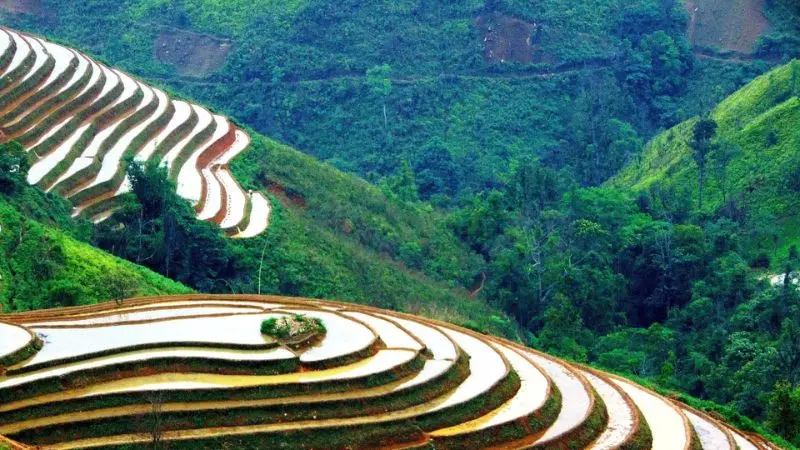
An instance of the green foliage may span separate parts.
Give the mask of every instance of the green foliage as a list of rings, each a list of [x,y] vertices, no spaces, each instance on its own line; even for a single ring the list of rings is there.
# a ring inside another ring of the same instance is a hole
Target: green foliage
[[[379,66],[375,66],[368,69],[366,73],[366,84],[369,88],[372,94],[380,98],[384,98],[390,95],[392,90],[391,77],[391,68],[387,63]]]
[[[800,445],[800,387],[793,388],[791,383],[783,382],[777,384],[774,390],[770,396],[769,405],[768,422],[771,428],[776,432],[784,436],[797,445]]]
[[[0,309],[7,311],[21,311],[59,306],[69,306],[89,304],[123,296],[189,293],[188,288],[128,262],[111,256],[80,240],[88,238],[86,224],[73,222],[70,216],[70,208],[66,202],[32,188],[23,187],[11,195],[0,195]]]
[[[233,279],[235,270],[230,242],[215,225],[195,220],[195,211],[188,202],[177,195],[175,185],[167,178],[166,169],[159,166],[158,161],[151,160],[145,165],[131,160],[127,166],[127,172],[131,181],[132,191],[121,208],[115,212],[114,219],[98,226],[93,240],[99,246],[121,257],[146,266],[166,276],[199,290],[207,292],[229,291],[229,280]]]
[[[321,319],[317,318],[310,318],[300,314],[284,317],[272,317],[267,319],[262,322],[260,327],[261,333],[278,339],[288,339],[320,333],[324,333],[326,329]]]
[[[181,2],[104,0],[88,2],[45,2],[58,21],[27,15],[9,15],[6,20],[13,26],[54,35],[146,78],[163,83],[241,120],[256,129],[375,183],[394,177],[405,160],[417,176],[421,198],[447,206],[462,205],[463,198],[496,186],[516,156],[538,157],[556,167],[568,167],[580,184],[597,185],[613,175],[638,148],[639,140],[703,110],[767,67],[764,63],[730,60],[722,75],[709,61],[695,61],[684,35],[688,19],[682,3],[676,0],[584,1],[547,0],[533,5],[519,0],[420,3],[412,0],[330,4],[324,0],[258,1],[185,0]],[[201,59],[218,50],[214,44],[195,46],[194,37],[206,34],[223,40],[221,45],[230,52],[223,66],[200,81],[180,75],[181,71],[157,59],[152,49],[164,39],[177,39],[172,33],[180,33],[188,51]],[[507,16],[534,26],[529,47],[533,63],[489,61],[483,57],[485,30],[475,24],[484,21],[500,28]],[[698,94],[714,100],[698,102]],[[79,26],[88,20],[94,27]]]
[[[27,156],[23,147],[15,141],[0,144],[0,193],[7,194],[12,194],[23,187],[26,182],[27,173],[29,168],[29,164]]]

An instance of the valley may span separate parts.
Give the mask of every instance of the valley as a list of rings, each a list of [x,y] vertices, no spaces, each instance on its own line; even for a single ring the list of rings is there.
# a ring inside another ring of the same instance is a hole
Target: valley
[[[798,5],[791,0],[717,2],[710,0],[417,2],[184,0],[0,1],[0,367],[0,448],[149,448],[310,448],[613,448],[795,450],[800,443],[800,291],[794,281],[800,272],[800,177]]]

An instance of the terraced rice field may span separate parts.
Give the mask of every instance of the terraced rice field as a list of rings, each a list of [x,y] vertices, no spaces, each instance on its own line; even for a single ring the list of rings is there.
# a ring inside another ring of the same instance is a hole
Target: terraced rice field
[[[644,449],[767,450],[767,443],[619,377],[568,363],[516,344],[438,322],[399,313],[340,303],[276,297],[198,295],[132,299],[120,302],[0,316],[0,433],[20,448],[78,449],[87,448],[151,448],[154,440],[166,441],[170,449],[273,448],[497,448],[510,449],[539,448]],[[260,322],[266,318],[298,314],[321,319],[327,332],[310,338],[306,346],[261,335]]]
[[[124,161],[129,157],[142,161],[155,160],[168,169],[180,195],[194,204],[199,219],[216,223],[232,238],[251,238],[263,233],[269,225],[270,205],[266,195],[244,191],[227,168],[231,160],[249,147],[250,137],[227,119],[200,106],[169,98],[164,92],[151,87],[120,71],[107,67],[85,55],[35,36],[0,27],[0,142],[15,140],[23,144],[30,156],[29,182],[61,195],[73,203],[73,214],[84,216],[96,222],[107,220],[119,206],[119,196],[131,192],[130,182],[125,173]]]

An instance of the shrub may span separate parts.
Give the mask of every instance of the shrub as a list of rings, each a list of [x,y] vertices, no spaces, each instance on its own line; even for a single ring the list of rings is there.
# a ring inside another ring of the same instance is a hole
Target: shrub
[[[770,260],[769,255],[765,252],[759,252],[753,259],[749,265],[753,268],[761,268],[768,269],[770,266]]]
[[[301,314],[296,314],[292,316],[282,317],[278,318],[274,317],[264,320],[261,325],[261,333],[279,339],[287,339],[321,333],[325,333],[326,329],[321,319],[317,318],[309,318]]]

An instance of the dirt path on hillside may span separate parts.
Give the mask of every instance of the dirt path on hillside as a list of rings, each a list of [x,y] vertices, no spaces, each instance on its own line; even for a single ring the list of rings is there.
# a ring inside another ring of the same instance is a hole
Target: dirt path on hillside
[[[564,64],[553,69],[545,70],[510,73],[458,72],[447,72],[436,75],[424,75],[389,78],[391,82],[398,85],[408,85],[431,82],[438,80],[472,80],[476,81],[485,80],[524,80],[547,79],[557,76],[602,70],[608,68],[615,68],[622,65],[614,59],[610,58]],[[313,84],[345,80],[361,81],[367,77],[361,72],[345,72],[324,77],[310,78],[292,78],[284,80],[279,84]],[[147,80],[166,83],[175,82],[195,86],[212,87],[227,84],[223,82],[203,81],[181,77],[164,78],[154,77]]]

